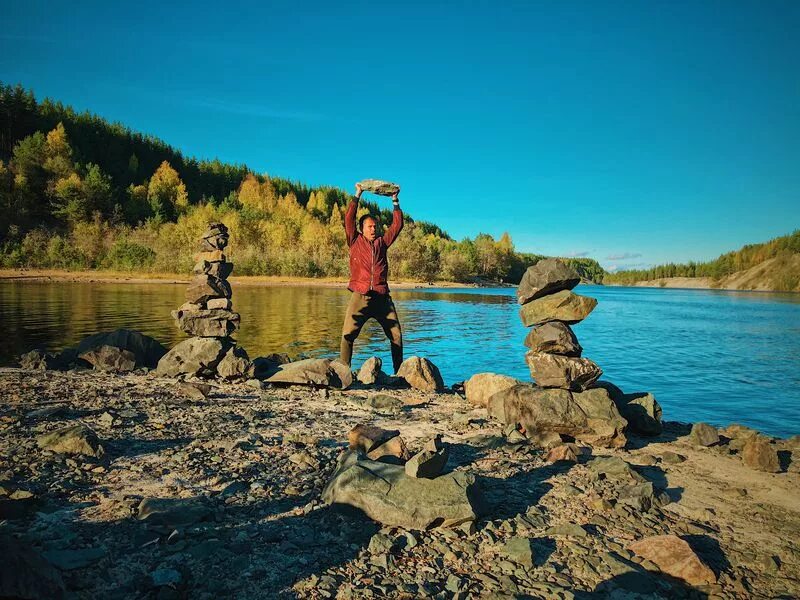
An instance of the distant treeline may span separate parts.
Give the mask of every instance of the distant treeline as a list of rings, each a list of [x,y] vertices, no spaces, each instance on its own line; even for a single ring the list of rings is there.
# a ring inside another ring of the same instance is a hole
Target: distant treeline
[[[728,252],[709,262],[691,262],[684,264],[675,264],[671,263],[644,270],[630,270],[605,274],[604,283],[614,284],[631,285],[637,282],[674,277],[707,277],[716,280],[753,267],[771,258],[785,259],[794,254],[800,253],[800,229],[791,234],[773,239],[763,243],[747,245],[736,251]],[[786,274],[790,279],[779,284],[780,289],[793,290],[797,285],[796,275]]]
[[[178,273],[189,272],[197,238],[210,220],[221,220],[229,226],[232,238],[228,253],[238,275],[320,276],[343,277],[349,272],[342,217],[351,196],[341,189],[326,186],[316,188],[277,177],[252,172],[248,167],[186,157],[159,139],[47,99],[38,103],[31,91],[0,83],[0,260],[0,266],[69,269],[105,269]],[[484,233],[457,242],[435,224],[414,220],[407,216],[405,230],[390,250],[393,277],[420,280],[518,282],[527,267],[544,257],[516,251],[507,232],[498,239]],[[605,271],[592,259],[566,259],[588,280],[600,283]],[[359,210],[377,215],[384,225],[391,221],[391,212],[366,201]]]

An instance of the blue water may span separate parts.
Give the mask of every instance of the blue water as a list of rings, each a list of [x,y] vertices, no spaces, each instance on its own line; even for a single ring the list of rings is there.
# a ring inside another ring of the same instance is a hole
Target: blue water
[[[737,421],[778,437],[800,434],[800,295],[721,291],[580,286],[574,291],[599,299],[598,306],[586,320],[573,327],[588,357],[603,367],[605,377],[628,392],[649,391],[655,394],[668,420],[704,421],[721,426]],[[0,350],[0,364],[10,364],[18,354],[38,346],[57,351],[94,332],[123,327],[138,329],[170,346],[186,337],[174,327],[169,311],[182,303],[184,285],[155,284],[42,283],[0,281],[0,319],[6,331]],[[526,329],[520,322],[513,289],[427,289],[393,291],[403,329],[407,357],[413,354],[429,357],[440,369],[446,383],[451,384],[487,370],[529,380],[524,358]],[[306,286],[288,287],[234,286],[234,305],[243,317],[238,339],[252,357],[274,352],[287,352],[293,356],[337,356],[343,313],[350,295],[346,290]],[[390,366],[389,346],[378,325],[371,321],[356,343],[353,364],[356,369],[368,356],[379,355]]]

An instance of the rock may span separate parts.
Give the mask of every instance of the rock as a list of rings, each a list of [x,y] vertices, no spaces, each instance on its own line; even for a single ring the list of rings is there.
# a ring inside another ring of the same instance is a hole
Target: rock
[[[229,231],[227,226],[221,222],[210,222],[206,231],[200,236],[202,240],[203,239],[219,236],[227,236]]]
[[[525,339],[525,345],[533,351],[572,357],[581,357],[582,348],[569,325],[560,321],[549,321],[531,329]]]
[[[230,299],[226,298],[215,298],[207,301],[206,304],[206,308],[210,310],[220,309],[223,310],[232,310],[232,303]]]
[[[603,389],[594,389],[579,393],[573,393],[563,389],[543,388],[529,384],[520,384],[496,394],[490,400],[490,412],[496,414],[502,411],[505,424],[520,424],[529,436],[535,432],[553,432],[573,437],[594,446],[618,448],[625,446],[626,438],[623,432],[627,424],[617,410],[607,391]],[[503,403],[502,410],[496,405]]]
[[[192,399],[201,401],[207,398],[211,391],[211,386],[207,384],[189,383],[183,383],[178,386],[179,391],[186,396]]]
[[[686,459],[686,457],[680,454],[670,451],[663,451],[661,458],[662,462],[666,464],[678,464],[684,462]]]
[[[373,394],[359,402],[362,406],[380,411],[399,412],[405,405],[402,399],[386,394]]]
[[[168,586],[174,588],[178,587],[182,582],[183,578],[181,573],[175,569],[167,568],[161,568],[153,571],[149,574],[153,587],[163,587]]]
[[[571,445],[561,445],[553,448],[549,451],[545,460],[549,463],[562,462],[577,462],[578,458],[577,454]]]
[[[204,262],[217,263],[226,263],[227,259],[226,255],[220,250],[215,250],[211,251],[202,251],[194,255],[194,259],[196,263]]]
[[[597,478],[605,478],[620,481],[630,481],[638,483],[646,481],[643,477],[631,467],[629,463],[618,457],[596,457],[586,464],[592,474]]]
[[[415,530],[423,530],[435,527],[451,527],[477,519],[472,503],[476,500],[477,491],[474,476],[463,472],[455,472],[432,479],[414,478],[407,476],[402,466],[360,459],[355,451],[347,451],[340,456],[336,470],[322,493],[322,500],[330,505],[347,505],[360,509],[369,517],[385,525]]]
[[[230,346],[229,342],[214,338],[193,337],[181,342],[172,348],[158,363],[155,375],[170,377],[181,375],[204,376],[215,376],[216,368]]]
[[[745,439],[758,435],[758,431],[749,427],[739,424],[730,424],[730,425],[719,430],[719,434],[733,440]]]
[[[562,445],[563,441],[560,435],[553,431],[532,431],[527,433],[527,439],[530,444],[536,447],[548,450],[556,447]]]
[[[352,374],[347,366],[339,362],[328,359],[316,359],[312,358],[293,362],[277,366],[277,370],[263,380],[272,383],[310,385],[340,388],[344,388],[350,385],[352,381]]]
[[[652,482],[647,481],[622,487],[617,494],[617,503],[627,505],[632,507],[639,512],[645,512],[650,510],[653,506],[657,506],[659,502],[655,494]]]
[[[80,355],[101,346],[109,346],[132,352],[135,357],[137,367],[155,368],[161,359],[167,352],[166,348],[156,340],[135,330],[119,329],[113,331],[95,334],[83,339],[78,345],[76,349],[77,354]]]
[[[192,279],[189,286],[186,290],[185,297],[188,302],[199,304],[205,304],[209,299],[220,298],[230,298],[232,294],[231,286],[225,279],[221,279],[207,275],[198,275]]]
[[[528,351],[525,356],[532,377],[540,387],[559,388],[575,391],[584,391],[589,387],[602,375],[602,371],[598,365],[589,359],[568,357],[538,352]]]
[[[474,375],[464,383],[464,387],[466,398],[473,406],[488,407],[489,400],[495,393],[514,386],[522,382],[512,377],[491,373],[480,373]]]
[[[555,294],[538,298],[522,306],[520,310],[520,316],[524,325],[528,326],[540,325],[549,321],[562,321],[568,324],[578,323],[588,316],[598,303],[596,299],[578,295],[566,290]]]
[[[227,279],[232,272],[234,263],[203,260],[201,260],[193,266],[193,274],[198,275],[207,275],[219,279]]]
[[[398,459],[396,460],[388,460],[388,462],[392,462],[396,464],[402,464],[410,458],[410,454],[403,439],[399,435],[391,438],[367,452],[367,456],[370,460],[387,462],[387,459]]]
[[[102,345],[80,354],[80,358],[88,362],[97,370],[120,373],[133,371],[136,366],[136,357],[131,351],[107,345]]]
[[[61,362],[57,356],[53,354],[40,349],[36,349],[21,355],[19,359],[19,364],[22,369],[39,370],[53,370],[62,368]]]
[[[58,600],[64,597],[65,587],[60,572],[55,568],[28,544],[21,540],[3,534],[0,538],[0,590],[0,598],[49,599]]]
[[[635,393],[625,394],[618,386],[606,381],[598,381],[591,387],[601,387],[607,390],[622,416],[628,421],[628,430],[634,433],[647,436],[659,435],[662,431],[662,408],[651,393]]]
[[[228,337],[239,329],[240,321],[240,314],[232,311],[215,309],[211,310],[188,311],[178,310],[171,313],[176,322],[177,327],[189,335],[199,337]]]
[[[373,356],[365,361],[359,371],[357,377],[358,381],[365,385],[369,385],[377,383],[381,381],[385,378],[385,374],[381,371],[382,365],[382,361],[379,357]]]
[[[752,436],[747,440],[742,451],[742,457],[744,462],[747,466],[756,470],[773,473],[781,472],[780,461],[776,450],[768,441],[758,436]]]
[[[90,548],[59,550],[51,550],[43,552],[42,556],[53,565],[62,571],[80,569],[87,567],[97,562],[106,556],[107,552],[104,548],[99,547],[95,548]]]
[[[694,424],[689,435],[689,441],[694,444],[700,446],[711,446],[719,442],[719,435],[717,429],[714,427],[705,423],[700,422]]]
[[[500,548],[500,553],[514,563],[521,565],[529,569],[533,568],[535,564],[535,558],[536,554],[533,540],[525,537],[512,537]]]
[[[137,519],[151,525],[171,528],[188,526],[211,518],[213,514],[210,508],[196,499],[158,498],[145,498],[139,503],[137,511]]]
[[[428,359],[415,356],[413,356],[403,361],[396,375],[402,378],[412,387],[423,391],[434,392],[440,392],[444,390],[444,384],[440,373],[437,367]]]
[[[348,440],[349,448],[360,452],[366,454],[385,443],[392,438],[399,436],[400,432],[397,430],[386,430],[379,427],[363,424],[358,424],[348,434]]]
[[[227,351],[222,359],[217,366],[217,374],[226,379],[237,379],[248,378],[253,370],[246,351],[241,346],[233,346]]]
[[[100,458],[104,455],[104,451],[95,432],[83,423],[62,427],[54,431],[37,436],[36,441],[39,448],[62,454],[70,454],[83,455]]]
[[[687,542],[674,535],[662,535],[643,539],[628,546],[628,550],[640,557],[648,560],[657,565],[662,572],[681,580],[691,585],[703,585],[715,583],[717,579],[713,571],[696,555]]]
[[[408,476],[416,478],[426,478],[431,479],[440,475],[446,465],[449,455],[449,448],[441,440],[441,436],[438,435],[425,445],[422,451],[416,454],[409,459],[405,466],[405,471]]]
[[[550,536],[562,536],[580,538],[587,537],[588,533],[584,528],[577,524],[571,523],[563,523],[563,524],[552,526],[545,530],[545,535]]]
[[[550,258],[540,261],[526,270],[522,277],[516,293],[519,304],[526,304],[532,300],[564,290],[571,290],[580,283],[580,275],[573,269],[558,259]]]
[[[360,182],[362,190],[384,196],[391,196],[400,191],[400,186],[394,183],[376,179],[365,179]]]

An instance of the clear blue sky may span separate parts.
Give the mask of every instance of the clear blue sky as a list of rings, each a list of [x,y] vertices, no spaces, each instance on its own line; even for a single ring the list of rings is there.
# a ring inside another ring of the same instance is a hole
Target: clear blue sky
[[[554,255],[592,256],[608,268],[712,258],[724,251],[791,232],[800,222],[800,1],[480,2],[241,3],[232,8],[201,0],[180,6],[167,2],[56,2],[0,0],[0,80],[32,88],[39,98],[49,96],[161,138],[190,155],[248,164],[252,169],[313,184],[333,184],[347,189],[364,176],[400,182],[402,206],[416,218],[436,222],[456,238],[509,231],[518,249]]]

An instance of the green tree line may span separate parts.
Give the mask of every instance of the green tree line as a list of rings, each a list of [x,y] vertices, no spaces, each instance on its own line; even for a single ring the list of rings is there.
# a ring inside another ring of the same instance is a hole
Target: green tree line
[[[119,270],[184,273],[191,268],[197,238],[210,220],[223,220],[231,230],[230,260],[236,264],[236,274],[320,277],[343,277],[349,272],[342,215],[352,196],[330,185],[314,188],[282,178],[253,172],[245,166],[188,158],[159,139],[47,99],[38,102],[28,89],[0,84],[0,212],[0,265],[6,267]],[[516,251],[508,233],[497,239],[486,233],[456,241],[436,225],[407,217],[405,230],[390,250],[393,277],[420,280],[518,282],[526,268],[545,257]],[[598,262],[590,259],[566,259],[587,279],[600,283],[604,273]],[[387,226],[392,212],[365,201],[358,214],[369,212]]]

